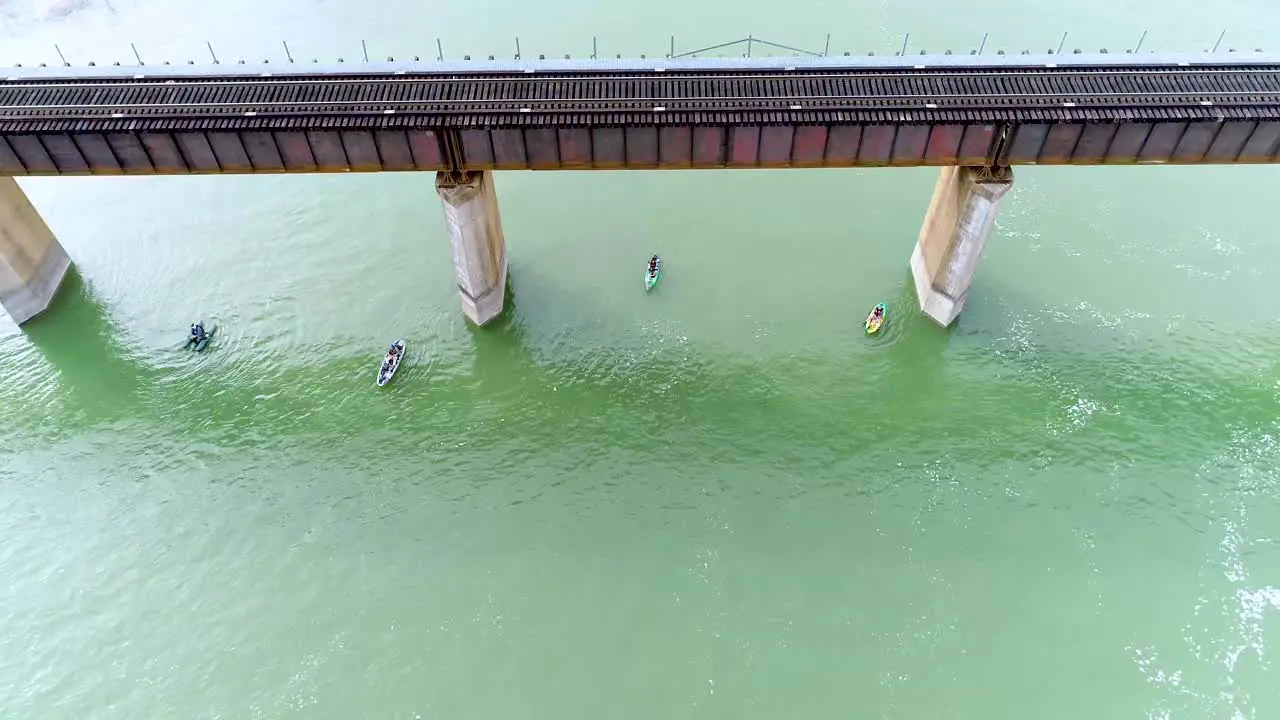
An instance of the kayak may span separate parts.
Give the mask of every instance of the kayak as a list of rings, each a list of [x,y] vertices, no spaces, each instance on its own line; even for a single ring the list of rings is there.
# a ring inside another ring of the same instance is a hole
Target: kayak
[[[393,358],[386,354],[380,366],[377,378],[377,386],[385,386],[392,378],[396,373],[404,355],[405,341],[401,339],[394,342],[388,349],[388,354],[391,348],[395,348],[397,352]]]
[[[887,309],[884,303],[877,304],[868,316],[865,323],[866,333],[870,335],[876,334],[880,330],[887,318]],[[878,309],[880,314],[877,318],[876,314]]]
[[[213,336],[216,332],[218,326],[214,325],[198,339],[190,336],[187,337],[184,347],[191,347],[194,345],[195,352],[201,352],[207,347]]]
[[[648,263],[646,263],[645,277],[644,279],[646,291],[651,290],[657,283],[659,279],[661,270],[661,260],[659,259],[654,270],[650,271]]]

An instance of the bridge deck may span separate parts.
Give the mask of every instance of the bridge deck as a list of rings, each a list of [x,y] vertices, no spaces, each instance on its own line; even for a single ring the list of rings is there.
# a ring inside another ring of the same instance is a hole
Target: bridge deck
[[[438,127],[569,126],[729,123],[1075,121],[1261,119],[1280,118],[1280,67],[1279,63],[1173,67],[1119,66],[972,68],[882,68],[661,71],[352,74],[342,75],[136,77],[86,80],[23,79],[0,82],[0,132],[36,132],[68,129],[68,121],[90,121],[94,130],[369,126],[400,126],[425,123]]]
[[[1165,163],[1280,163],[1280,56],[1221,56],[1123,60],[1115,57],[881,58],[661,61],[544,61],[529,63],[388,63],[331,67],[278,66],[19,68],[0,81],[0,175],[252,173],[417,170],[722,168]]]

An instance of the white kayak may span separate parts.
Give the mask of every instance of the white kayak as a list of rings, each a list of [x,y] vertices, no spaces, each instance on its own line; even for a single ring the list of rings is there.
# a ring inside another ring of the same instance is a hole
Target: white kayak
[[[377,378],[377,386],[384,386],[389,382],[396,373],[404,357],[405,343],[402,339],[396,341],[389,346],[388,350],[380,366]]]

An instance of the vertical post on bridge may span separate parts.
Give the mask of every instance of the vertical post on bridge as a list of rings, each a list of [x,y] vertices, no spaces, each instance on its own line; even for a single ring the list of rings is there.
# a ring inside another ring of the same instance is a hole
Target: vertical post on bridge
[[[1210,52],[1212,53],[1216,53],[1221,43],[1225,36],[1228,29],[1224,28],[1219,36],[1217,41]]]
[[[219,61],[212,47],[211,42],[207,41],[206,40],[206,44],[209,51],[214,64],[219,64]]]
[[[598,59],[598,55],[597,40],[596,36],[593,36],[592,41],[593,45],[593,49],[591,59]]]
[[[443,55],[442,44],[440,38],[437,38],[437,43],[438,55],[437,60],[443,62]]]
[[[977,52],[978,56],[982,54],[986,44],[989,36],[989,32],[985,32]]]
[[[55,49],[59,56],[62,62],[64,67],[69,67],[70,63],[66,59],[59,47],[55,42]]]
[[[1056,51],[1056,54],[1061,54],[1063,48],[1065,44],[1065,41],[1068,35],[1068,32],[1064,32]]]
[[[361,44],[362,42],[363,62],[367,64],[369,60],[366,41],[362,39]]]
[[[830,41],[831,35],[827,32],[824,46],[823,57],[827,57],[829,53]]]
[[[132,42],[130,42],[131,48],[134,54],[139,66],[143,66],[145,64],[142,60],[138,51],[135,44]]]
[[[1133,52],[1134,54],[1138,53],[1148,33],[1148,30],[1144,30],[1136,46],[1134,47]]]
[[[293,59],[289,48],[286,41],[282,40],[282,44],[283,46],[289,63],[293,63],[295,59]]]

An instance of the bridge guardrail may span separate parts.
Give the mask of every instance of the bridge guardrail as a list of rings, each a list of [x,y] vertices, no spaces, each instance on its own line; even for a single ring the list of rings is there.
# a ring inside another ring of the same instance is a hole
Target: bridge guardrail
[[[739,39],[677,51],[676,35],[669,35],[664,58],[671,59],[710,57],[740,57],[749,58],[762,56],[773,57],[826,57],[831,55],[831,34],[827,32],[820,51],[771,40],[751,34]],[[984,33],[978,45],[956,54],[981,55],[987,52],[991,33]],[[1115,51],[1130,54],[1139,54],[1150,33],[1144,29],[1134,46]],[[1055,47],[1047,48],[1046,55],[1066,53],[1068,32],[1064,32]],[[518,35],[514,40],[512,60],[517,61],[534,59],[525,55]],[[905,56],[910,48],[910,32],[903,34],[901,45],[893,52],[893,56]],[[436,38],[436,60],[441,62],[458,59],[447,57],[442,39]],[[592,35],[590,60],[602,59],[599,38]],[[296,58],[287,41],[281,40],[287,64],[304,62]],[[138,67],[147,65],[136,43],[129,42],[130,49]],[[1204,53],[1218,53],[1228,31],[1223,29],[1211,49],[1205,48]],[[54,43],[54,48],[60,64],[64,67],[72,66],[59,44]],[[211,42],[205,41],[206,48],[213,64],[223,64]],[[368,42],[361,39],[361,58],[364,63],[371,62]],[[1071,55],[1093,52],[1076,47],[1070,51]],[[1030,49],[1022,49],[1019,54],[1026,55],[1034,54]],[[496,54],[488,54],[488,61],[500,59]],[[536,59],[547,60],[546,53],[539,53]],[[464,54],[461,60],[472,60],[472,54]],[[247,64],[246,60],[241,56],[234,63]],[[995,55],[1006,55],[1006,50],[995,50]],[[413,55],[413,61],[422,61],[421,55]],[[846,57],[854,53],[847,50],[840,53]],[[88,67],[97,65],[96,61],[87,61]],[[1098,51],[1104,54],[1110,52],[1105,47]],[[197,64],[195,60],[187,59],[186,64]],[[564,59],[571,59],[571,53],[564,53]],[[926,55],[929,51],[921,49],[918,54]],[[1236,48],[1228,48],[1226,52],[1235,53]],[[647,59],[647,54],[641,53],[639,59]],[[942,54],[951,55],[953,51],[948,49]],[[311,63],[321,62],[318,58],[312,58]],[[111,65],[120,66],[120,61],[113,61]],[[1254,48],[1253,52],[1263,52],[1262,48]],[[40,62],[39,67],[47,67],[47,63]],[[875,56],[876,52],[870,51],[866,55]],[[387,61],[394,61],[394,57],[387,57]],[[344,62],[344,58],[338,57],[338,62]],[[782,56],[772,51],[782,51]],[[620,52],[615,58],[622,59]]]

